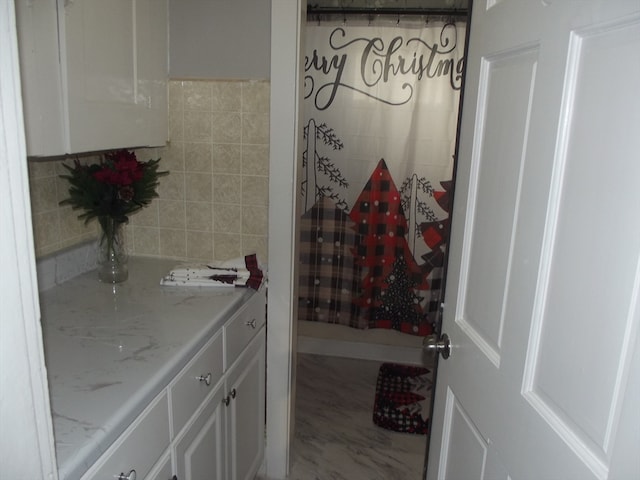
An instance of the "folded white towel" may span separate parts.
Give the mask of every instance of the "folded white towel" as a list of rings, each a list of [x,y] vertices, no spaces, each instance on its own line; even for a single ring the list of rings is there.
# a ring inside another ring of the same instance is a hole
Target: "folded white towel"
[[[209,279],[215,276],[232,276],[248,279],[251,273],[247,270],[221,270],[213,269],[191,268],[175,269],[170,271],[168,276],[173,278],[188,279]]]
[[[167,276],[162,278],[159,285],[168,286],[192,286],[215,287],[226,287],[245,286],[247,280],[237,280],[232,283],[227,283],[215,280],[201,279],[173,279]]]
[[[161,285],[205,286],[221,286],[226,287],[245,286],[251,274],[250,271],[242,266],[228,266],[238,264],[232,261],[221,265],[208,264],[186,265],[180,265],[170,271],[169,274],[162,278],[160,282]]]
[[[221,264],[200,264],[192,265],[184,264],[176,267],[160,280],[160,285],[189,286],[210,286],[233,287],[237,286],[246,287],[257,289],[262,284],[263,278],[263,273],[258,264],[256,255],[252,254],[244,257],[227,261]]]

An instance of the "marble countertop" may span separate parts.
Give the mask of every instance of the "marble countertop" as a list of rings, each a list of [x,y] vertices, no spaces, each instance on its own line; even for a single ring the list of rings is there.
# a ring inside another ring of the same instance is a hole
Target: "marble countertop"
[[[160,286],[160,280],[177,262],[157,259],[131,258],[129,266],[129,279],[122,284],[112,285],[100,283],[94,270],[42,292],[40,296],[45,353],[49,384],[57,460],[61,480],[77,480],[99,457],[219,328],[253,293],[251,289],[227,287],[174,287]]]

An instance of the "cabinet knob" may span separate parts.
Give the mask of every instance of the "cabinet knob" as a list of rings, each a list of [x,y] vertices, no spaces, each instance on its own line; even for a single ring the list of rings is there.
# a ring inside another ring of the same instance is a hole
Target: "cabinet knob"
[[[257,325],[256,319],[252,319],[251,321],[247,321],[246,324],[246,325],[252,327],[250,328],[255,329]]]
[[[123,473],[123,472],[119,475],[117,476],[113,476],[119,480],[136,480],[137,475],[135,470],[131,469],[128,474]]]
[[[237,389],[233,388],[230,393],[232,399],[235,399],[237,394],[236,390]]]
[[[223,399],[223,404],[224,402],[225,406],[229,406],[230,402],[230,400],[231,400],[229,395],[228,395]]]
[[[203,382],[208,386],[210,386],[212,377],[211,373],[207,373],[205,376],[201,375],[195,378],[201,382]]]

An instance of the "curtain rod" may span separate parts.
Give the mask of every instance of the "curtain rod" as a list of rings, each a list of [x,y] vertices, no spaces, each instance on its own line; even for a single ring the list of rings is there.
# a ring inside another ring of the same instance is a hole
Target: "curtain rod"
[[[469,15],[467,9],[444,9],[422,8],[407,8],[403,9],[393,8],[359,8],[347,7],[341,8],[310,6],[307,7],[307,15],[320,15],[324,14],[329,15],[384,15],[415,15],[424,16],[428,15],[439,16],[446,16],[465,17]]]

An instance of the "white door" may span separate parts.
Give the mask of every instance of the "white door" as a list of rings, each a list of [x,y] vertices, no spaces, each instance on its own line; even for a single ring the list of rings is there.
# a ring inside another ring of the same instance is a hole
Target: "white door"
[[[640,471],[640,141],[640,1],[485,0],[473,3],[459,153],[443,330],[452,340],[451,358],[440,361],[427,478],[457,480],[485,479],[542,480],[639,479]]]

